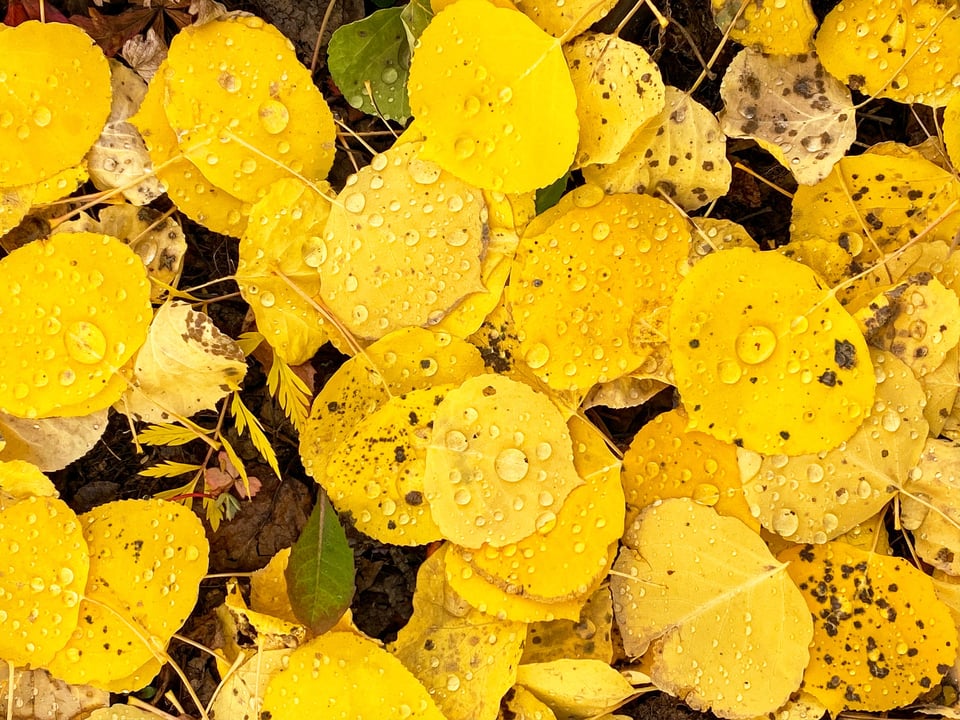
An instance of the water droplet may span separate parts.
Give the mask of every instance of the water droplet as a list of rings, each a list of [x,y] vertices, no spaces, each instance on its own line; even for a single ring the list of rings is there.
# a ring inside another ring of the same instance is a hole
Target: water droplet
[[[499,90],[498,96],[499,100],[503,103],[508,103],[512,99],[513,93],[512,88],[508,86],[505,86]]]
[[[598,204],[604,197],[604,191],[599,187],[595,185],[585,185],[577,188],[571,193],[574,205],[581,208],[589,208]]]
[[[33,113],[33,122],[39,127],[46,127],[51,122],[52,114],[49,108],[41,105],[36,108]]]
[[[454,502],[460,506],[464,506],[470,503],[472,498],[470,491],[465,488],[459,488],[454,495]]]
[[[387,67],[382,71],[381,76],[382,81],[388,84],[392,84],[398,80],[399,74],[395,67]]]
[[[776,348],[777,340],[775,333],[768,327],[758,325],[749,327],[738,335],[735,346],[737,355],[745,362],[749,364],[758,364],[763,362],[771,356]]]
[[[825,513],[822,518],[823,529],[828,533],[833,533],[839,525],[839,521],[836,515],[829,513]]]
[[[721,381],[726,384],[734,384],[738,382],[742,375],[742,368],[736,361],[728,359],[720,362],[717,368],[718,375]]]
[[[449,449],[456,452],[462,452],[466,450],[468,446],[466,436],[461,431],[452,430],[447,433],[444,440],[447,447]]]
[[[343,207],[349,212],[354,213],[358,213],[362,211],[365,205],[366,197],[361,193],[352,193],[344,199]]]
[[[720,498],[720,491],[718,487],[709,483],[701,483],[695,487],[691,498],[697,503],[701,505],[710,506],[716,505]]]
[[[773,518],[773,529],[782,536],[787,537],[796,533],[799,527],[799,519],[795,511],[788,509],[783,509]]]
[[[262,306],[266,308],[269,308],[275,305],[276,299],[273,293],[268,291],[264,291],[260,297],[260,301]]]
[[[453,692],[457,691],[460,687],[461,683],[460,678],[454,674],[450,674],[447,679],[446,686],[449,691]]]
[[[550,350],[544,343],[537,343],[530,348],[524,355],[525,362],[533,369],[537,369],[543,367],[548,361],[550,357]]]
[[[481,106],[481,102],[479,98],[473,95],[470,95],[465,98],[463,105],[463,110],[465,117],[470,117],[477,114]]]
[[[881,416],[881,424],[884,429],[885,430],[892,433],[897,431],[901,425],[901,417],[894,409],[887,409]]]
[[[454,146],[454,151],[457,158],[464,160],[469,158],[476,152],[476,141],[472,138],[466,136],[462,136],[455,141]]]
[[[610,225],[605,222],[596,222],[593,227],[591,234],[594,240],[601,241],[608,237],[611,231]]]
[[[106,352],[107,344],[106,338],[101,330],[95,325],[86,321],[77,321],[70,324],[65,333],[64,342],[69,356],[78,362],[86,364],[94,364],[103,360]]]
[[[824,470],[822,466],[813,462],[807,468],[806,474],[807,480],[811,483],[817,483],[821,482],[824,476]]]
[[[551,511],[547,511],[538,516],[535,523],[537,531],[542,534],[545,534],[551,531],[556,525],[557,521],[557,517],[555,513]]]
[[[527,457],[521,450],[514,448],[509,448],[500,452],[495,460],[494,467],[499,477],[506,482],[518,482],[526,476],[529,469],[529,465]]]
[[[552,452],[552,447],[550,443],[546,442],[540,442],[536,447],[535,452],[538,459],[542,461],[547,460],[551,456]]]
[[[289,122],[289,112],[286,106],[277,100],[270,99],[263,102],[258,109],[258,113],[260,122],[265,131],[270,134],[277,134],[283,132],[286,128]]]
[[[872,495],[873,489],[869,482],[864,479],[859,481],[857,488],[857,495],[862,499],[867,499]]]

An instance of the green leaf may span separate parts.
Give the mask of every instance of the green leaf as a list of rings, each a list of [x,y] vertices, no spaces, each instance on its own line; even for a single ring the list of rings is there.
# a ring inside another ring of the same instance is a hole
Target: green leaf
[[[352,552],[347,543],[346,536],[337,516],[325,494],[320,497],[299,538],[292,548],[285,574],[290,602],[296,617],[315,634],[320,634],[333,627],[349,606],[354,593],[355,572]]]
[[[401,14],[401,19],[407,37],[408,47],[413,48],[416,41],[424,29],[433,17],[433,12],[429,2],[422,0],[410,0],[408,4],[403,7]]]
[[[567,185],[571,174],[567,172],[551,184],[536,191],[535,204],[536,213],[538,216],[558,203],[561,197],[565,194]]]
[[[405,122],[410,116],[406,87],[410,57],[410,49],[405,28],[401,18],[403,7],[379,10],[361,20],[342,26],[335,31],[328,46],[328,67],[334,81],[350,105],[370,115],[380,115],[386,119]]]

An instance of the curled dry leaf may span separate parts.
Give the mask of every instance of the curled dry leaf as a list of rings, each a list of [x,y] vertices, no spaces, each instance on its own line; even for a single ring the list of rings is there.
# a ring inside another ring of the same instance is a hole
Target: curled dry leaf
[[[52,677],[46,669],[15,669],[13,675],[13,689],[10,693],[9,673],[12,667],[5,663],[0,666],[0,696],[13,698],[12,713],[6,716],[8,720],[70,720],[95,717],[93,712],[108,705],[110,700],[109,693],[89,686],[74,686]]]
[[[811,186],[824,178],[852,144],[856,136],[856,117],[849,90],[824,70],[814,52],[798,55],[767,55],[745,48],[730,63],[721,84],[721,96],[726,107],[720,116],[721,127],[728,137],[753,138],[791,171],[799,183]]]
[[[809,658],[808,647],[813,632],[809,609],[787,573],[787,565],[774,559],[761,538],[737,519],[719,516],[714,510],[686,498],[665,500],[644,510],[625,534],[611,580],[615,612],[628,656],[645,653],[650,678],[656,686],[682,698],[695,709],[708,709],[723,718],[749,718],[778,709],[798,687]]]
[[[60,470],[81,457],[93,448],[103,435],[107,425],[108,410],[104,409],[82,417],[29,420],[0,414],[0,435],[6,443],[0,451],[0,461],[22,460],[34,464],[45,473]]]
[[[188,303],[166,302],[157,312],[146,341],[136,356],[134,367],[134,387],[126,391],[117,408],[140,420],[148,422],[166,422],[177,415],[188,417],[204,409],[211,409],[232,390],[238,389],[246,371],[245,356],[234,341],[221,333],[205,313],[194,311]]]

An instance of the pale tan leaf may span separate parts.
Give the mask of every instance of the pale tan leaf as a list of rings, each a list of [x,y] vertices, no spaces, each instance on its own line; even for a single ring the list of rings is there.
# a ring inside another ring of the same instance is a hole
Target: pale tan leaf
[[[104,409],[88,415],[80,417],[35,419],[22,419],[0,413],[0,436],[7,442],[0,452],[0,460],[25,460],[37,466],[45,473],[62,469],[88,452],[99,440],[106,429],[108,410]]]
[[[78,720],[82,718],[93,717],[90,712],[108,705],[110,700],[108,692],[85,685],[70,685],[51,676],[49,672],[43,669],[28,670],[23,668],[14,670],[13,714],[5,716],[7,720]],[[9,665],[3,662],[0,666],[0,698],[4,699],[4,707],[9,696]]]

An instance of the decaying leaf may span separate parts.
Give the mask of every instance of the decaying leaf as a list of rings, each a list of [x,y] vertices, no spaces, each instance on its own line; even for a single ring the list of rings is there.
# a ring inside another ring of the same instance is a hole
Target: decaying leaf
[[[856,117],[849,90],[823,70],[815,53],[806,52],[802,55],[767,55],[745,48],[731,62],[721,83],[721,96],[726,106],[720,117],[721,126],[726,136],[753,138],[792,172],[799,184],[812,185],[823,179],[856,139]],[[797,4],[808,4],[803,0]]]
[[[447,394],[436,410],[423,481],[426,499],[434,519],[444,536],[465,547],[477,548],[486,543],[500,548],[538,533],[545,534],[556,526],[558,513],[573,490],[583,484],[575,468],[570,436],[562,415],[548,397],[517,381],[498,375],[485,375],[469,379]]]
[[[327,715],[335,711],[350,717],[379,718],[406,717],[412,720],[446,720],[427,691],[402,663],[375,643],[348,632],[331,632],[316,638],[297,648],[288,658],[285,668],[270,680],[263,699],[263,712],[275,720],[295,720],[303,717],[305,713]]]
[[[730,38],[743,45],[771,55],[797,55],[805,53],[810,49],[817,26],[817,19],[808,0],[788,0],[772,3],[755,0],[712,0],[711,6],[718,27],[725,32],[729,31]]]
[[[422,156],[477,187],[505,192],[525,192],[546,186],[565,173],[573,161],[579,136],[574,88],[559,44],[526,17],[512,9],[499,8],[484,0],[461,0],[438,13],[424,31],[412,59],[408,87],[411,109],[421,133],[426,137]]]
[[[779,560],[789,563],[788,572],[799,587],[813,619],[814,627],[810,663],[804,674],[804,687],[834,714],[846,709],[876,712],[904,706],[938,682],[957,656],[957,631],[947,607],[937,599],[931,579],[903,559],[878,555],[836,541],[822,545],[798,546],[780,554]]]
[[[0,295],[7,299],[0,322],[0,410],[19,417],[82,416],[111,405],[123,393],[127,383],[117,372],[143,344],[152,314],[149,299],[150,289],[143,263],[136,254],[119,240],[97,233],[59,233],[19,248],[0,261]]]
[[[608,587],[601,587],[590,596],[584,605],[578,620],[559,619],[554,621],[532,623],[527,626],[527,637],[520,663],[542,663],[564,658],[595,659],[612,665],[614,658],[612,635],[613,613],[612,598]]]
[[[726,142],[717,120],[709,110],[675,87],[665,86],[665,108],[636,131],[615,162],[605,165],[592,165],[584,168],[583,173],[587,182],[599,185],[607,192],[634,192],[655,195],[661,191],[686,210],[694,210],[725,194],[731,182],[732,167],[726,156]]]
[[[514,683],[526,633],[523,623],[492,618],[473,608],[455,593],[446,581],[443,553],[434,553],[420,566],[413,601],[413,615],[389,649],[423,684],[448,720],[496,720],[501,698]]]
[[[295,365],[308,361],[328,338],[324,319],[311,300],[319,296],[320,288],[319,266],[326,257],[328,250],[321,237],[329,212],[333,192],[325,181],[312,187],[297,179],[289,178],[272,183],[263,198],[250,209],[250,220],[239,244],[239,262],[235,276],[243,297],[253,310],[259,330],[284,362]]]
[[[827,14],[816,37],[816,48],[826,69],[834,76],[866,95],[888,98],[906,103],[920,103],[937,107],[945,105],[960,89],[952,80],[960,71],[960,44],[954,40],[960,36],[960,14],[955,6],[932,0],[895,0],[879,6],[871,0],[845,0]]]
[[[134,368],[134,386],[125,393],[117,408],[145,422],[165,422],[177,416],[188,417],[204,409],[212,409],[230,391],[238,389],[246,371],[245,357],[233,340],[220,332],[206,314],[193,310],[189,303],[167,301],[157,312],[146,341],[136,356]]]
[[[669,301],[681,279],[680,268],[688,254],[690,231],[681,214],[662,199],[627,193],[605,196],[598,186],[587,185],[576,189],[529,225],[521,241],[505,295],[520,343],[520,355],[535,374],[552,388],[584,393],[596,383],[614,380],[637,368],[652,352],[656,344],[663,341]],[[604,342],[609,337],[619,337],[620,343]]]
[[[873,400],[876,383],[864,338],[854,321],[811,270],[776,253],[758,253],[741,247],[710,254],[693,268],[679,287],[670,315],[670,345],[675,377],[692,427],[759,453],[796,455],[830,448],[849,438],[864,420]]]
[[[876,514],[892,497],[920,457],[927,434],[927,425],[923,415],[924,393],[911,370],[891,354],[874,350],[871,355],[877,382],[874,402],[862,424],[850,438],[833,449],[790,457],[783,455],[760,456],[747,450],[740,450],[740,466],[744,494],[753,514],[767,529],[792,541],[822,543],[833,539]]]
[[[564,46],[563,50],[578,99],[577,112],[580,125],[580,138],[575,161],[576,166],[614,162],[638,127],[661,111],[664,105],[664,87],[659,68],[643,48],[612,35],[586,33]]]
[[[913,532],[914,546],[918,555],[926,562],[938,569],[951,575],[960,575],[960,507],[957,502],[957,494],[960,487],[960,446],[952,442],[933,438],[927,440],[918,464],[905,476],[909,479],[904,485],[900,500],[901,510],[900,520],[904,528]]]
[[[321,244],[324,250],[317,268],[322,278],[321,295],[325,303],[353,334],[365,340],[375,340],[400,327],[435,325],[467,295],[484,290],[481,278],[487,228],[487,210],[480,191],[424,158],[426,145],[402,143],[373,158],[370,165],[350,177],[331,210]]]
[[[53,677],[44,669],[21,669],[14,670],[12,697],[12,715],[7,715],[7,720],[74,720],[94,717],[93,712],[108,705],[110,700],[109,693],[89,686],[73,686]],[[10,698],[9,665],[4,664],[0,666],[0,696]]]
[[[809,658],[808,645],[813,634],[810,612],[787,572],[787,566],[773,557],[760,537],[737,519],[721,517],[713,510],[685,498],[665,500],[644,510],[627,533],[611,579],[615,611],[627,654],[635,656],[645,652],[651,680],[660,688],[684,698],[695,709],[709,709],[721,718],[748,718],[777,710],[798,687]]]
[[[29,420],[7,415],[0,415],[0,435],[6,443],[0,451],[0,461],[23,460],[31,463],[46,473],[61,470],[90,451],[102,437],[107,426],[107,408],[82,417],[37,419]]]
[[[0,119],[0,145],[3,149],[3,157],[0,161],[0,187],[6,188],[39,182],[79,162],[98,137],[110,111],[110,71],[106,58],[88,35],[70,23],[28,21],[6,30],[0,36],[0,52],[5,70],[0,77],[0,92],[4,99]]]

